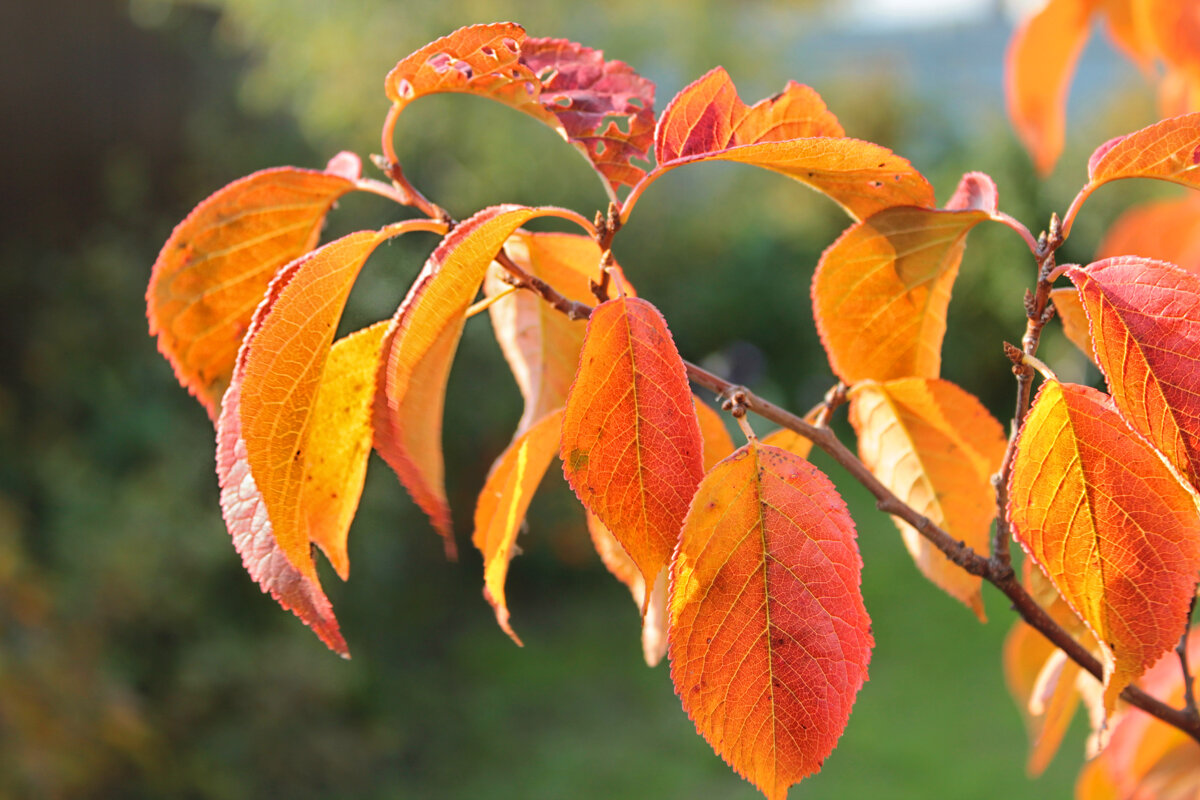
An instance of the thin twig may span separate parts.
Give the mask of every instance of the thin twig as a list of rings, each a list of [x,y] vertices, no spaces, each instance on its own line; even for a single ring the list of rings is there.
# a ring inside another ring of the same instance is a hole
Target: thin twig
[[[1190,669],[1188,653],[1189,635],[1191,631],[1191,621],[1196,603],[1196,595],[1193,591],[1184,631],[1176,648],[1176,652],[1180,663],[1184,688],[1184,698],[1185,702],[1184,711],[1196,722],[1200,725],[1200,712],[1198,712],[1194,689],[1194,678]]]

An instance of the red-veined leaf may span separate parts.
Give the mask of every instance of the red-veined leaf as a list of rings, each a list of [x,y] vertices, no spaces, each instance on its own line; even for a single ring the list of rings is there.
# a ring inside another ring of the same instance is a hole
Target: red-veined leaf
[[[511,627],[504,589],[509,563],[517,552],[516,539],[531,500],[553,457],[557,454],[563,413],[560,409],[548,414],[515,439],[509,447],[494,463],[478,499],[475,514],[475,527],[472,541],[482,554],[484,561],[484,597],[493,605],[499,626],[520,646],[521,642]]]
[[[516,292],[495,301],[488,309],[494,333],[525,401],[525,410],[517,428],[518,434],[551,411],[563,406],[578,363],[586,322],[570,319],[530,292]],[[592,237],[574,234],[517,232],[506,245],[506,254],[530,274],[544,281],[570,299],[585,303],[595,302],[590,286],[593,280],[599,280],[600,249]],[[492,297],[511,288],[503,279],[504,269],[494,262],[489,268],[483,291]]]
[[[1096,253],[1096,261],[1121,256],[1134,255],[1175,264],[1191,272],[1200,273],[1200,197],[1189,193],[1183,197],[1138,205],[1123,213],[1109,228]]]
[[[264,170],[233,182],[204,200],[175,228],[155,262],[146,295],[150,332],[158,338],[158,348],[174,367],[178,380],[202,403],[215,422],[222,396],[230,381],[240,343],[271,279],[281,267],[315,247],[326,214],[338,198],[355,188],[359,167],[358,158],[340,153],[325,172],[288,167]]]
[[[381,242],[408,231],[441,231],[440,222],[412,221],[348,235],[290,263],[280,271],[254,316],[242,346],[217,425],[217,460],[223,516],[250,576],[315,630],[325,643],[345,656],[346,650],[327,600],[321,591],[309,543],[319,543],[329,554],[340,574],[345,574],[344,539],[361,490],[365,455],[362,442],[371,440],[370,417],[361,408],[378,355],[378,330],[367,332],[341,346],[331,371],[329,361],[334,334],[351,288],[364,262]],[[330,403],[343,406],[336,415],[343,429],[339,434],[316,432],[318,410],[328,411]]]
[[[1096,360],[1106,377],[1117,408],[1128,423],[1151,442],[1194,486],[1200,486],[1200,287],[1200,277],[1167,263],[1127,256],[1068,269],[1067,274],[1076,285],[1088,316]]]
[[[1095,364],[1095,360],[1088,320],[1077,290],[1072,287],[1063,287],[1051,290],[1050,299],[1061,322],[1065,336]]]
[[[1031,776],[1041,775],[1056,754],[1081,699],[1075,684],[1082,671],[1078,665],[1068,659],[1037,631],[1019,619],[1010,631],[1005,640],[1002,657],[1006,681],[1024,720],[1030,743],[1026,769]]]
[[[1013,35],[1006,54],[1005,83],[1008,111],[1019,138],[1029,152],[1039,173],[1045,175],[1051,171],[1063,147],[1068,88],[1076,63],[1088,37],[1095,0],[1049,0],[1042,10],[1025,20]]]
[[[421,48],[397,63],[385,80],[386,95],[394,104],[384,136],[390,138],[395,119],[405,106],[420,97],[441,92],[469,93],[499,101],[538,119],[577,147],[601,176],[611,197],[618,185],[634,185],[645,172],[631,163],[633,158],[645,158],[653,140],[654,114],[654,85],[621,61],[604,61],[602,52],[563,40],[527,38],[524,29],[513,23],[466,26]],[[623,131],[613,119],[622,119],[627,129]]]
[[[1200,519],[1191,495],[1176,479],[1155,451],[1125,425],[1109,397],[1088,387],[1046,381],[1022,428],[1009,487],[1009,516],[1016,538],[1098,640],[1104,668],[1104,707],[1110,714],[1120,692],[1176,643],[1186,623],[1200,565]]]
[[[857,693],[865,680],[873,640],[860,592],[861,563],[852,520],[832,484],[809,463],[783,450],[751,442],[717,465],[705,477],[692,502],[671,567],[670,650],[672,678],[685,710],[715,751],[772,800],[785,798],[789,786],[818,770],[841,736]]]
[[[1064,233],[1068,233],[1079,208],[1095,189],[1111,181],[1128,178],[1153,178],[1180,184],[1192,188],[1200,188],[1200,113],[1192,113],[1166,119],[1133,133],[1113,139],[1097,148],[1090,158],[1088,166],[1089,180],[1073,201],[1064,219]]]
[[[999,470],[1007,442],[1002,428],[975,397],[948,381],[912,378],[881,383],[861,382],[850,391],[850,420],[857,434],[860,458],[872,473],[907,504],[978,553],[987,554],[996,505],[991,476]],[[957,566],[906,522],[893,517],[917,566],[925,576],[985,621],[980,579]]]
[[[703,473],[703,444],[685,369],[661,314],[648,301],[620,296],[597,306],[590,317],[577,374],[569,393],[562,433],[563,472],[583,504],[605,524],[632,558],[647,582],[654,580],[673,552],[687,507]]]
[[[995,213],[995,188],[990,179],[973,172],[964,177],[951,208],[939,210],[906,206],[886,209],[852,225],[823,253],[814,275],[812,290],[815,321],[833,371],[847,384],[869,379],[881,381],[904,377],[938,377],[948,304],[969,230]]]
[[[559,209],[505,205],[486,208],[460,224],[442,241],[425,265],[394,316],[384,341],[375,402],[375,448],[396,473],[417,504],[427,513],[442,536],[449,556],[456,555],[450,511],[445,495],[441,438],[445,389],[454,354],[465,323],[467,310],[481,287],[489,264],[516,229],[533,217],[563,215]]]
[[[727,73],[718,67],[681,91],[664,110],[655,133],[656,167],[634,191],[636,195],[663,173],[685,164],[716,160],[746,163],[773,170],[809,185],[841,204],[856,220],[893,205],[933,205],[933,191],[926,179],[906,160],[878,145],[844,137],[843,129],[815,91],[792,81],[781,94],[748,107],[741,101]]]

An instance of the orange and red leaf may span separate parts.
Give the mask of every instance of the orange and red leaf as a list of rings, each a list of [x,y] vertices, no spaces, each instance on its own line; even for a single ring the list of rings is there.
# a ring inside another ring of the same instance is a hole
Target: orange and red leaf
[[[1191,494],[1178,481],[1149,444],[1127,427],[1108,396],[1087,387],[1046,381],[1020,432],[1009,489],[1009,516],[1015,537],[1097,639],[1104,669],[1104,708],[1111,713],[1119,693],[1176,643],[1186,624],[1200,564],[1200,518]]]
[[[171,363],[181,384],[197,397],[214,420],[219,415],[221,398],[233,374],[238,348],[269,282],[281,267],[314,248],[325,216],[337,199],[355,188],[359,161],[334,160],[326,172],[288,167],[264,170],[231,183],[199,204],[174,230],[156,259],[146,295],[150,332],[157,336],[159,349]]]
[[[586,508],[599,518],[633,559],[646,582],[651,583],[671,558],[688,505],[703,474],[703,444],[685,369],[661,314],[648,301],[620,296],[597,306],[590,317],[577,375],[569,393],[563,425],[561,452],[566,478]]]
[[[1188,193],[1184,197],[1141,204],[1129,209],[1118,217],[1108,229],[1096,252],[1095,260],[1099,261],[1121,256],[1135,255],[1159,261],[1169,262],[1194,273],[1200,273],[1200,197]]]
[[[861,563],[853,523],[833,485],[809,463],[780,449],[751,442],[707,473],[691,505],[671,568],[670,653],[673,680],[685,710],[715,751],[772,800],[782,800],[792,784],[817,771],[834,747],[847,722],[853,702],[865,679],[873,641],[860,592]]]

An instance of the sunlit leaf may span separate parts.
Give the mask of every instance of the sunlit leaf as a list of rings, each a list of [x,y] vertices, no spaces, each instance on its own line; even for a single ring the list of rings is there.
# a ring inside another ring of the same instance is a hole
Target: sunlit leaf
[[[1080,697],[1075,684],[1082,670],[1027,623],[1017,620],[1004,642],[1003,663],[1006,681],[1024,719],[1030,742],[1030,750],[1026,765],[1027,772],[1032,776],[1041,775],[1056,753],[1079,705]]]
[[[1005,82],[1008,112],[1020,139],[1032,157],[1037,170],[1044,175],[1050,172],[1061,153],[1064,140],[1067,94],[1076,63],[1088,36],[1095,0],[1050,0],[1041,10],[1021,23],[1010,41],[1006,57]]]
[[[520,646],[520,641],[511,627],[504,589],[509,563],[517,552],[516,539],[530,502],[553,457],[558,453],[563,410],[559,409],[545,416],[517,438],[494,463],[479,496],[475,512],[475,527],[472,541],[484,557],[484,596],[494,607],[498,624]]]
[[[1050,293],[1050,299],[1054,306],[1057,316],[1061,320],[1064,334],[1077,347],[1094,363],[1095,359],[1088,320],[1077,290],[1071,287],[1054,288]]]
[[[523,28],[513,23],[466,26],[421,48],[400,61],[385,78],[385,90],[394,107],[392,118],[416,98],[443,92],[469,93],[502,102],[545,123],[578,148],[602,177],[611,195],[616,186],[635,184],[645,172],[630,162],[645,157],[653,141],[654,113],[654,85],[620,61],[604,61],[603,53],[562,39],[528,39]]]
[[[956,206],[944,210],[904,207],[885,209],[851,226],[822,255],[814,275],[812,291],[815,321],[833,371],[847,384],[867,380],[883,381],[904,377],[936,377],[940,374],[942,341],[945,333],[947,308],[969,230],[995,212],[995,192],[990,180],[967,175],[955,196]]]
[[[860,458],[876,477],[912,508],[981,555],[988,552],[991,525],[997,509],[991,476],[999,470],[1007,442],[1002,428],[976,398],[948,381],[912,378],[880,383],[862,382],[850,390],[850,420],[857,434]],[[914,561],[925,576],[969,608],[983,621],[985,617],[981,594],[981,579],[958,567],[906,522],[893,518]]]
[[[671,557],[687,507],[703,473],[702,440],[685,369],[661,314],[648,302],[635,298],[619,297],[598,305],[590,317],[578,371],[568,398],[562,433],[562,456],[565,476],[586,508],[598,516],[633,559],[646,582],[652,581]]]
[[[470,304],[482,285],[489,264],[517,228],[533,217],[561,214],[555,209],[506,205],[487,208],[455,227],[430,257],[395,314],[384,341],[375,402],[375,446],[444,539],[448,555],[456,553],[444,482],[444,466],[441,444],[444,397],[449,372]]]
[[[1096,360],[1106,377],[1116,405],[1127,422],[1153,444],[1195,486],[1200,486],[1200,277],[1167,263],[1127,256],[1068,269],[1067,274],[1076,285],[1090,322]]]
[[[819,769],[842,733],[858,691],[865,680],[873,639],[859,589],[861,566],[853,524],[833,485],[809,463],[780,449],[751,442],[708,472],[691,504],[672,566],[670,644],[672,678],[686,712],[719,755],[773,800],[786,797],[788,787]]]
[[[780,428],[761,438],[762,444],[778,447],[802,458],[807,458],[812,448],[812,441],[786,428]]]
[[[751,164],[784,174],[809,185],[832,198],[857,219],[893,205],[933,205],[932,187],[910,164],[887,149],[868,142],[845,138],[840,125],[814,90],[792,81],[781,94],[748,107],[741,101],[727,73],[719,67],[681,91],[664,110],[655,134],[656,167],[646,179],[647,183],[679,165],[719,159]]]
[[[702,468],[705,473],[718,462],[732,453],[735,448],[731,437],[720,414],[694,395],[693,402],[701,433],[702,443]]]
[[[146,297],[151,335],[157,335],[159,351],[170,361],[181,384],[197,397],[215,421],[222,395],[229,383],[240,344],[268,284],[281,267],[315,247],[325,215],[337,199],[355,188],[358,162],[349,163],[339,156],[330,166],[342,171],[324,172],[287,167],[260,171],[228,185],[199,204],[174,230],[155,262]]]
[[[1096,261],[1120,256],[1134,255],[1175,264],[1191,272],[1200,273],[1200,197],[1190,193],[1181,198],[1147,203],[1134,206],[1117,218],[1107,231],[1096,253]]]
[[[1192,498],[1145,441],[1128,429],[1108,396],[1087,387],[1046,381],[1022,429],[1009,488],[1009,516],[1016,538],[1098,640],[1104,669],[1104,707],[1111,713],[1119,693],[1176,643],[1185,626],[1200,564],[1200,518]]]

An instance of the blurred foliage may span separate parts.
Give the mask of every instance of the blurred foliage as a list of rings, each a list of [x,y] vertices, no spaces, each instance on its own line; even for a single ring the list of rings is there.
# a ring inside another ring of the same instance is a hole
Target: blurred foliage
[[[441,3],[134,0],[130,3],[43,0],[5,7],[0,46],[19,79],[0,84],[4,107],[32,109],[22,126],[4,126],[8,189],[18,198],[0,237],[0,496],[0,797],[490,797],[755,797],[694,732],[671,689],[667,670],[642,667],[636,609],[590,553],[577,506],[556,476],[537,500],[509,588],[514,624],[529,646],[520,651],[498,630],[482,597],[478,557],[447,565],[436,536],[380,460],[374,460],[350,544],[353,580],[342,586],[328,570],[324,579],[356,659],[343,664],[247,580],[219,519],[209,420],[176,384],[146,333],[142,298],[151,263],[174,223],[206,194],[244,173],[280,163],[316,167],[338,149],[377,152],[385,73],[400,56],[466,22],[518,19],[535,35],[564,36],[604,50],[659,82],[658,105],[709,67],[724,63],[750,103],[791,79],[817,3],[671,0],[580,5],[547,0],[447,0]],[[1080,758],[1079,735],[1036,786],[1022,776],[1024,732],[1000,680],[999,643],[1011,620],[1000,597],[985,596],[994,621],[985,627],[918,577],[891,523],[835,471],[860,524],[865,596],[879,646],[845,738],[822,773],[793,792],[802,797],[1065,796]],[[816,259],[847,221],[830,203],[778,176],[721,163],[673,172],[649,192],[617,242],[617,256],[640,291],[663,309],[682,350],[798,411],[812,406],[832,383],[812,325],[808,286]],[[956,125],[955,99],[900,84],[892,74],[839,79],[818,88],[851,133],[910,155],[945,199],[964,170],[985,169],[998,180],[1003,208],[1033,226],[1067,204],[1092,145],[1145,123],[1149,110],[1115,96],[1049,185],[1036,182],[1000,115]],[[418,102],[401,122],[397,149],[415,183],[460,216],[495,201],[563,204],[590,214],[604,199],[586,164],[544,127],[505,108],[461,96]],[[1012,388],[998,342],[1019,339],[1030,260],[1011,231],[981,227],[973,236],[951,308],[946,374],[983,398],[1005,420]],[[487,467],[509,440],[520,400],[482,316],[468,328],[449,389],[447,462],[460,544]],[[374,256],[352,298],[345,330],[391,314],[433,243],[415,236]],[[384,222],[393,211],[376,197],[348,197],[331,222],[328,236]],[[1129,196],[1106,188],[1090,204],[1075,237],[1091,244]],[[1061,363],[1083,362],[1062,346]]]

